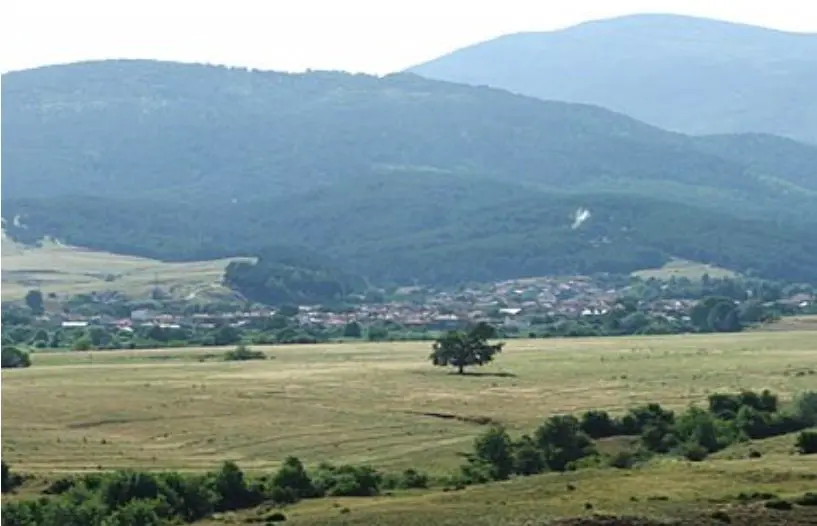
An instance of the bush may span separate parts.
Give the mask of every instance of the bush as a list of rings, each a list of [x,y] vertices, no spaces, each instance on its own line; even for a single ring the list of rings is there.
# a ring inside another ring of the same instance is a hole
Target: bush
[[[542,452],[536,445],[531,437],[526,435],[513,445],[513,470],[516,474],[525,476],[538,474],[546,471],[547,465]]]
[[[813,426],[817,426],[817,391],[809,391],[799,395],[795,400],[793,405],[794,409],[794,416],[807,427]]]
[[[287,499],[285,491],[278,491],[279,498],[272,499],[282,503],[292,503],[302,499],[314,497],[317,493],[316,489],[311,479],[307,473],[301,461],[296,457],[288,457],[271,481],[274,488],[280,490],[288,490],[292,496],[289,502],[278,499],[281,498]]]
[[[796,445],[798,452],[803,455],[813,454],[817,454],[817,431],[803,431],[798,435]]]
[[[618,469],[630,469],[641,463],[648,461],[651,456],[650,452],[644,449],[640,449],[636,451],[621,451],[607,458],[607,464],[609,466]]]
[[[13,346],[2,346],[2,368],[25,368],[30,366],[31,364],[30,358],[28,353]]]
[[[402,472],[402,483],[400,487],[404,489],[419,489],[428,487],[428,475],[410,468]]]
[[[20,475],[12,472],[9,465],[4,461],[2,461],[1,466],[2,474],[0,484],[0,488],[3,494],[12,492],[23,483],[23,477]]]
[[[605,411],[592,410],[586,412],[582,415],[580,427],[582,431],[592,438],[596,439],[610,437],[619,434],[619,430],[618,425],[614,419]]]
[[[236,361],[259,360],[266,360],[266,355],[261,351],[255,351],[244,345],[239,345],[234,350],[228,351],[224,354],[224,361]]]
[[[286,521],[287,519],[285,515],[281,512],[277,511],[270,514],[265,517],[265,522],[269,523],[282,522]]]
[[[771,509],[785,511],[790,510],[794,507],[791,502],[779,498],[777,499],[773,499],[765,502],[764,505],[766,508]]]
[[[680,452],[687,460],[694,462],[699,462],[705,460],[709,453],[709,451],[705,447],[697,443],[693,442],[691,443],[687,443],[682,446]]]
[[[589,456],[595,455],[596,451],[591,440],[580,428],[579,422],[574,416],[566,415],[558,415],[549,418],[545,423],[536,430],[534,439],[537,446],[542,452],[547,466],[554,471],[566,471],[572,463]]]
[[[245,508],[258,504],[264,497],[256,491],[248,488],[243,473],[234,462],[228,461],[223,464],[221,469],[215,474],[211,481],[211,487],[216,496],[215,511],[227,511]]]
[[[376,470],[366,466],[355,466],[349,465],[335,466],[323,463],[319,467],[314,478],[315,487],[319,495],[359,497],[374,496],[379,495],[382,477]]]
[[[817,493],[807,492],[800,497],[795,500],[795,504],[802,506],[817,506]]]
[[[157,513],[157,509],[163,508],[167,503],[159,500],[133,500],[113,512],[108,519],[104,522],[105,526],[163,526],[168,523],[162,517],[167,514],[161,513]]]
[[[505,480],[513,473],[514,467],[514,461],[512,448],[513,444],[508,434],[502,426],[498,425],[493,425],[486,432],[479,436],[474,441],[474,453],[468,461],[478,463],[489,467],[490,473],[491,480]]]
[[[49,495],[60,495],[65,493],[74,487],[77,483],[77,479],[73,477],[60,477],[49,484],[43,491],[44,494]]]
[[[673,425],[676,417],[672,411],[663,409],[659,404],[652,403],[647,405],[635,408],[622,418],[621,425],[621,434],[632,435],[641,435],[650,426],[667,429]]]

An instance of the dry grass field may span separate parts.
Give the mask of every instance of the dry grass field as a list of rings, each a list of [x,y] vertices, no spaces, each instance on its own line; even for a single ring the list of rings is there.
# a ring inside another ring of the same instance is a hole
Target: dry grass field
[[[731,278],[737,275],[734,271],[710,265],[683,260],[674,260],[669,262],[661,268],[647,269],[634,272],[633,275],[644,279],[654,278],[667,280],[673,277],[680,278],[686,278],[692,280],[699,280],[706,274],[713,278]]]
[[[183,263],[166,263],[148,259],[94,251],[47,242],[40,247],[24,247],[2,236],[2,297],[3,301],[22,299],[28,290],[39,288],[46,293],[73,294],[107,291],[116,291],[135,296],[146,296],[156,284],[177,296],[183,297],[201,291],[218,288],[225,268],[230,260],[223,260]]]
[[[287,455],[296,455],[310,463],[322,461],[366,463],[385,469],[419,467],[431,472],[447,472],[462,461],[456,453],[467,449],[482,427],[472,421],[483,416],[503,423],[517,431],[530,431],[550,414],[600,408],[616,411],[652,400],[678,408],[701,401],[712,391],[769,388],[785,397],[817,386],[817,342],[809,332],[734,334],[730,335],[512,341],[495,364],[460,378],[427,363],[428,343],[385,343],[266,347],[267,361],[225,362],[207,356],[220,351],[211,349],[35,353],[31,369],[2,371],[2,457],[23,471],[43,472],[106,469],[124,467],[195,470],[212,468],[227,458],[237,461],[244,469],[271,469]]]

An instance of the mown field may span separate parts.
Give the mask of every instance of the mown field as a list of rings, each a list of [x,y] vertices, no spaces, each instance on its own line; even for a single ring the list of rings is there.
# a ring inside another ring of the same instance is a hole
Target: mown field
[[[453,472],[487,420],[502,422],[515,433],[530,432],[550,414],[599,408],[616,411],[653,400],[677,409],[701,401],[711,392],[769,388],[785,398],[817,386],[817,341],[810,332],[774,332],[724,335],[510,341],[496,363],[461,377],[427,363],[428,343],[380,343],[266,347],[267,361],[221,362],[222,349],[34,353],[31,369],[2,371],[2,457],[16,469],[45,478],[63,472],[118,468],[206,470],[230,458],[247,471],[265,472],[275,469],[285,456],[294,454],[312,466],[320,462],[367,464],[389,472],[411,467],[440,475]],[[725,451],[700,464],[662,459],[642,469],[627,471],[610,469],[538,476],[450,492],[428,490],[367,499],[325,499],[304,502],[287,509],[288,524],[395,524],[508,525],[539,524],[543,517],[585,515],[601,512],[670,515],[729,505],[740,491],[770,492],[786,496],[817,490],[817,458],[792,455],[794,437],[784,436],[750,446],[765,453],[761,459],[748,459],[747,446]],[[205,524],[242,523],[255,517],[253,511],[210,518]],[[817,510],[803,519],[817,523]]]
[[[817,386],[817,343],[809,332],[639,338],[511,341],[496,363],[463,378],[428,364],[428,343],[385,343],[274,347],[265,348],[269,360],[234,363],[214,360],[215,349],[34,353],[31,369],[3,371],[3,458],[26,471],[63,471],[126,467],[188,469],[208,469],[229,458],[249,469],[271,469],[286,455],[297,455],[309,463],[322,461],[366,463],[389,469],[416,467],[439,473],[459,464],[457,452],[465,450],[483,427],[474,422],[482,418],[501,422],[513,430],[530,431],[550,414],[600,408],[615,411],[654,400],[675,408],[704,400],[711,391],[769,388],[785,396]]]
[[[46,293],[71,294],[89,293],[95,291],[117,291],[138,297],[146,296],[156,285],[178,297],[186,297],[204,292],[217,291],[226,266],[230,260],[223,260],[183,263],[167,263],[149,259],[88,250],[47,242],[40,247],[26,247],[20,245],[2,236],[2,297],[4,301],[22,299],[29,290],[39,288]]]

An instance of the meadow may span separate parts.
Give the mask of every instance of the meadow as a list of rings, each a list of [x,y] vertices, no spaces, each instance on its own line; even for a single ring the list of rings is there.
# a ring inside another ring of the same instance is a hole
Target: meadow
[[[76,352],[36,352],[30,369],[2,371],[2,457],[16,469],[44,479],[68,472],[122,468],[192,471],[215,469],[225,460],[235,460],[245,471],[262,473],[274,470],[285,456],[296,455],[310,466],[322,461],[371,465],[389,473],[411,467],[436,475],[451,474],[487,422],[501,422],[515,434],[531,431],[550,414],[598,409],[618,412],[644,402],[659,402],[675,409],[704,401],[710,392],[768,388],[786,398],[817,386],[817,340],[805,331],[653,337],[510,341],[497,362],[462,377],[428,364],[429,343],[370,343],[260,347],[268,357],[265,361],[223,362],[218,348]],[[592,469],[563,474],[549,474],[468,488],[460,491],[416,490],[368,499],[334,498],[306,501],[285,509],[288,523],[296,524],[492,525],[544,524],[545,518],[606,513],[693,517],[691,524],[705,524],[694,513],[727,507],[735,524],[815,524],[817,514],[801,507],[780,518],[764,508],[733,508],[737,494],[757,492],[796,496],[817,487],[817,458],[792,455],[794,437],[784,436],[724,450],[701,464],[662,458],[639,470]],[[201,523],[210,526],[262,521],[263,509],[217,515]],[[762,452],[763,459],[748,458],[749,448]],[[759,512],[770,521],[756,523]]]
[[[249,470],[273,470],[286,455],[295,455],[312,465],[321,461],[365,463],[385,469],[421,468],[432,473],[447,473],[462,462],[457,453],[468,449],[487,421],[501,422],[514,432],[530,432],[550,414],[598,409],[619,412],[638,404],[655,401],[677,409],[702,401],[712,392],[768,388],[785,398],[804,390],[817,388],[817,343],[808,331],[725,335],[510,341],[496,363],[461,377],[430,365],[428,343],[366,343],[262,348],[269,358],[265,361],[225,362],[217,358],[222,349],[199,349],[34,353],[31,369],[2,371],[3,459],[26,472],[53,472],[121,468],[205,470],[229,458]]]
[[[170,292],[176,297],[188,297],[201,293],[221,290],[220,282],[229,259],[186,263],[167,263],[149,259],[102,252],[67,246],[51,241],[45,241],[38,247],[23,246],[3,236],[2,243],[2,297],[4,301],[22,299],[29,290],[38,288],[50,293],[74,295],[75,294],[106,291],[117,291],[136,297],[145,297],[157,285]]]

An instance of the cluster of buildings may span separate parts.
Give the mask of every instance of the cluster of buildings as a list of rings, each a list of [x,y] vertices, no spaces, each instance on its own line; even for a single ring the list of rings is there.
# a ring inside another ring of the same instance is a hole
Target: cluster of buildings
[[[477,321],[487,321],[499,325],[524,329],[547,317],[578,317],[603,315],[616,305],[622,291],[605,287],[588,277],[569,278],[535,278],[511,280],[493,284],[462,287],[455,291],[436,290],[424,287],[407,287],[397,290],[390,299],[379,302],[358,303],[337,312],[320,305],[300,306],[294,316],[300,326],[341,327],[353,322],[368,325],[373,323],[398,325],[409,329],[442,330],[456,328]],[[68,315],[61,320],[63,327],[81,327],[91,325],[114,326],[122,330],[132,330],[137,326],[157,325],[169,328],[192,326],[205,328],[228,324],[238,327],[250,324],[255,320],[274,316],[277,310],[261,308],[243,312],[238,311],[215,314],[171,314],[143,309],[133,310],[129,317],[123,318],[101,315],[86,317]],[[659,300],[651,303],[648,307],[651,311],[665,312],[670,318],[688,310],[693,302],[689,300]]]

